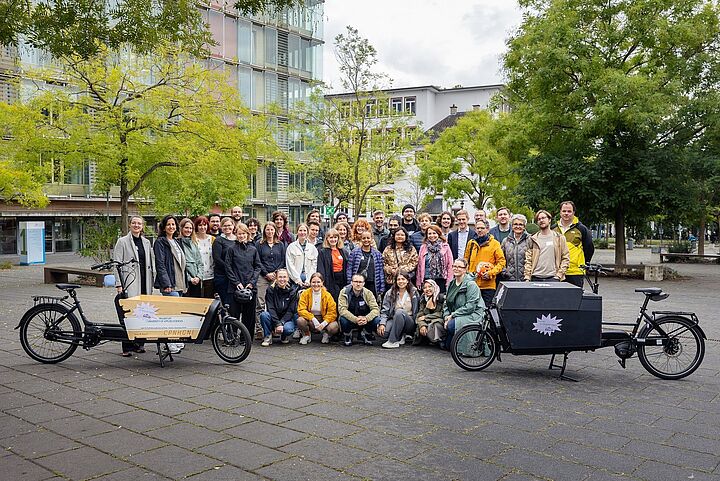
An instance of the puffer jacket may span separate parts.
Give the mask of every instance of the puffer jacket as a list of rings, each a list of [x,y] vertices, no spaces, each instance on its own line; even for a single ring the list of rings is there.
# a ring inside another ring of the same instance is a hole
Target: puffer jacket
[[[514,281],[524,281],[524,275],[525,255],[529,246],[530,236],[525,230],[518,241],[513,234],[512,234],[504,240],[501,246],[506,261],[506,265],[501,274],[501,280]]]
[[[500,274],[505,265],[505,258],[499,242],[490,234],[488,240],[479,245],[477,238],[469,241],[468,242],[465,253],[465,259],[468,264],[467,272],[470,274],[477,274],[475,279],[477,284],[480,289],[496,289],[496,276]],[[484,279],[477,271],[478,265],[482,262],[488,263],[493,266],[487,271],[489,275],[489,279]]]

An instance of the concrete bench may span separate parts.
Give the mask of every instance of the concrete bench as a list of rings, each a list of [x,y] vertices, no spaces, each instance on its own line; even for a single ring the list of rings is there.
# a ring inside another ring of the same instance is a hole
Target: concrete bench
[[[113,273],[110,271],[97,271],[85,268],[58,266],[44,266],[44,283],[48,284],[67,283],[69,274],[77,275],[87,277],[94,278],[96,287],[103,287],[105,276]]]
[[[698,254],[674,253],[660,253],[660,262],[671,262],[679,260],[703,260],[707,259],[712,260],[716,263],[720,263],[720,255],[714,254],[706,254],[702,255]]]

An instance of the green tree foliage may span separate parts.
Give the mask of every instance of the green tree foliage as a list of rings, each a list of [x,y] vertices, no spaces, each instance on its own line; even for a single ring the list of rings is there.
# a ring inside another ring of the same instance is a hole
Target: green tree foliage
[[[307,131],[309,149],[313,158],[310,169],[322,182],[327,192],[327,197],[339,204],[351,205],[357,215],[364,210],[366,200],[372,189],[393,179],[402,171],[403,164],[402,159],[412,153],[412,143],[417,142],[416,128],[410,126],[409,115],[402,111],[391,113],[388,96],[381,91],[381,84],[388,80],[387,76],[374,70],[377,60],[377,53],[374,47],[353,28],[348,26],[346,32],[335,37],[335,54],[340,66],[341,83],[347,94],[323,98],[320,93],[312,99],[309,105],[299,108],[299,126]]]
[[[644,218],[660,211],[666,193],[677,193],[669,181],[681,166],[672,148],[692,145],[708,127],[708,112],[717,111],[720,68],[720,13],[716,2],[702,0],[521,0],[525,12],[524,21],[508,42],[509,49],[504,60],[511,101],[533,148],[524,163],[521,189],[532,206],[553,206],[564,198],[573,198],[592,219],[612,217],[617,233],[615,262],[625,264],[624,231],[626,220]]]
[[[241,105],[238,93],[224,76],[213,73],[174,47],[161,47],[156,54],[139,57],[108,53],[92,60],[74,59],[63,65],[62,72],[40,72],[31,75],[41,88],[25,107],[34,122],[23,136],[9,141],[14,159],[56,158],[70,164],[92,161],[95,166],[95,190],[103,193],[119,185],[121,205],[122,231],[127,232],[128,203],[131,197],[152,198],[156,211],[203,213],[217,201],[224,207],[244,202],[248,191],[247,179],[256,166],[256,159],[277,149],[262,119],[254,117]],[[63,87],[46,86],[42,81],[52,79],[55,84],[62,83]]]
[[[508,158],[504,151],[502,122],[493,119],[488,111],[471,111],[461,116],[455,125],[442,131],[436,141],[427,148],[426,155],[420,157],[418,163],[421,173],[421,186],[431,186],[448,200],[458,200],[467,196],[477,209],[486,209],[490,201],[497,206],[502,205],[512,207],[517,206],[517,199],[514,193],[518,182],[516,167]]]

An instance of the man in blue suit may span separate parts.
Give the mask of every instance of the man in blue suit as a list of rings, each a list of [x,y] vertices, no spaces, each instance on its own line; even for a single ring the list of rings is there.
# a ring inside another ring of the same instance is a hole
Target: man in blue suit
[[[456,220],[458,227],[458,229],[449,233],[448,238],[448,243],[452,253],[453,259],[464,258],[465,249],[470,240],[474,239],[476,236],[476,232],[468,227],[469,213],[465,210],[459,210],[456,214]]]

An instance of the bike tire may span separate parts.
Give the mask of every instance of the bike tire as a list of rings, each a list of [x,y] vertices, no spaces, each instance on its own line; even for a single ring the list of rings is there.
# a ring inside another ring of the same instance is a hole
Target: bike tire
[[[222,323],[218,323],[213,330],[211,337],[213,347],[218,356],[224,361],[230,363],[239,363],[246,359],[250,353],[252,345],[252,339],[248,330],[240,321],[233,320]],[[227,329],[230,339],[226,339],[223,325]]]
[[[70,357],[78,347],[82,333],[80,322],[69,309],[60,304],[40,304],[28,310],[24,315],[20,324],[20,339],[23,349],[31,358],[42,363],[51,364],[58,363]],[[77,340],[69,341],[60,341],[53,339],[53,333],[61,333],[65,335],[72,335]],[[49,324],[55,323],[63,315],[67,316],[51,328]]]
[[[648,326],[639,333],[637,337],[644,338],[668,335],[669,341],[665,346],[658,346],[643,344],[638,345],[638,357],[643,367],[650,373],[659,378],[667,380],[675,380],[683,378],[691,374],[701,365],[705,352],[705,344],[701,331],[695,327],[695,323],[682,316],[664,316],[656,320],[656,326]]]
[[[461,368],[470,371],[477,371],[485,369],[492,364],[496,356],[497,348],[497,343],[493,335],[485,329],[479,324],[465,326],[455,333],[450,346],[450,350],[453,361]]]

